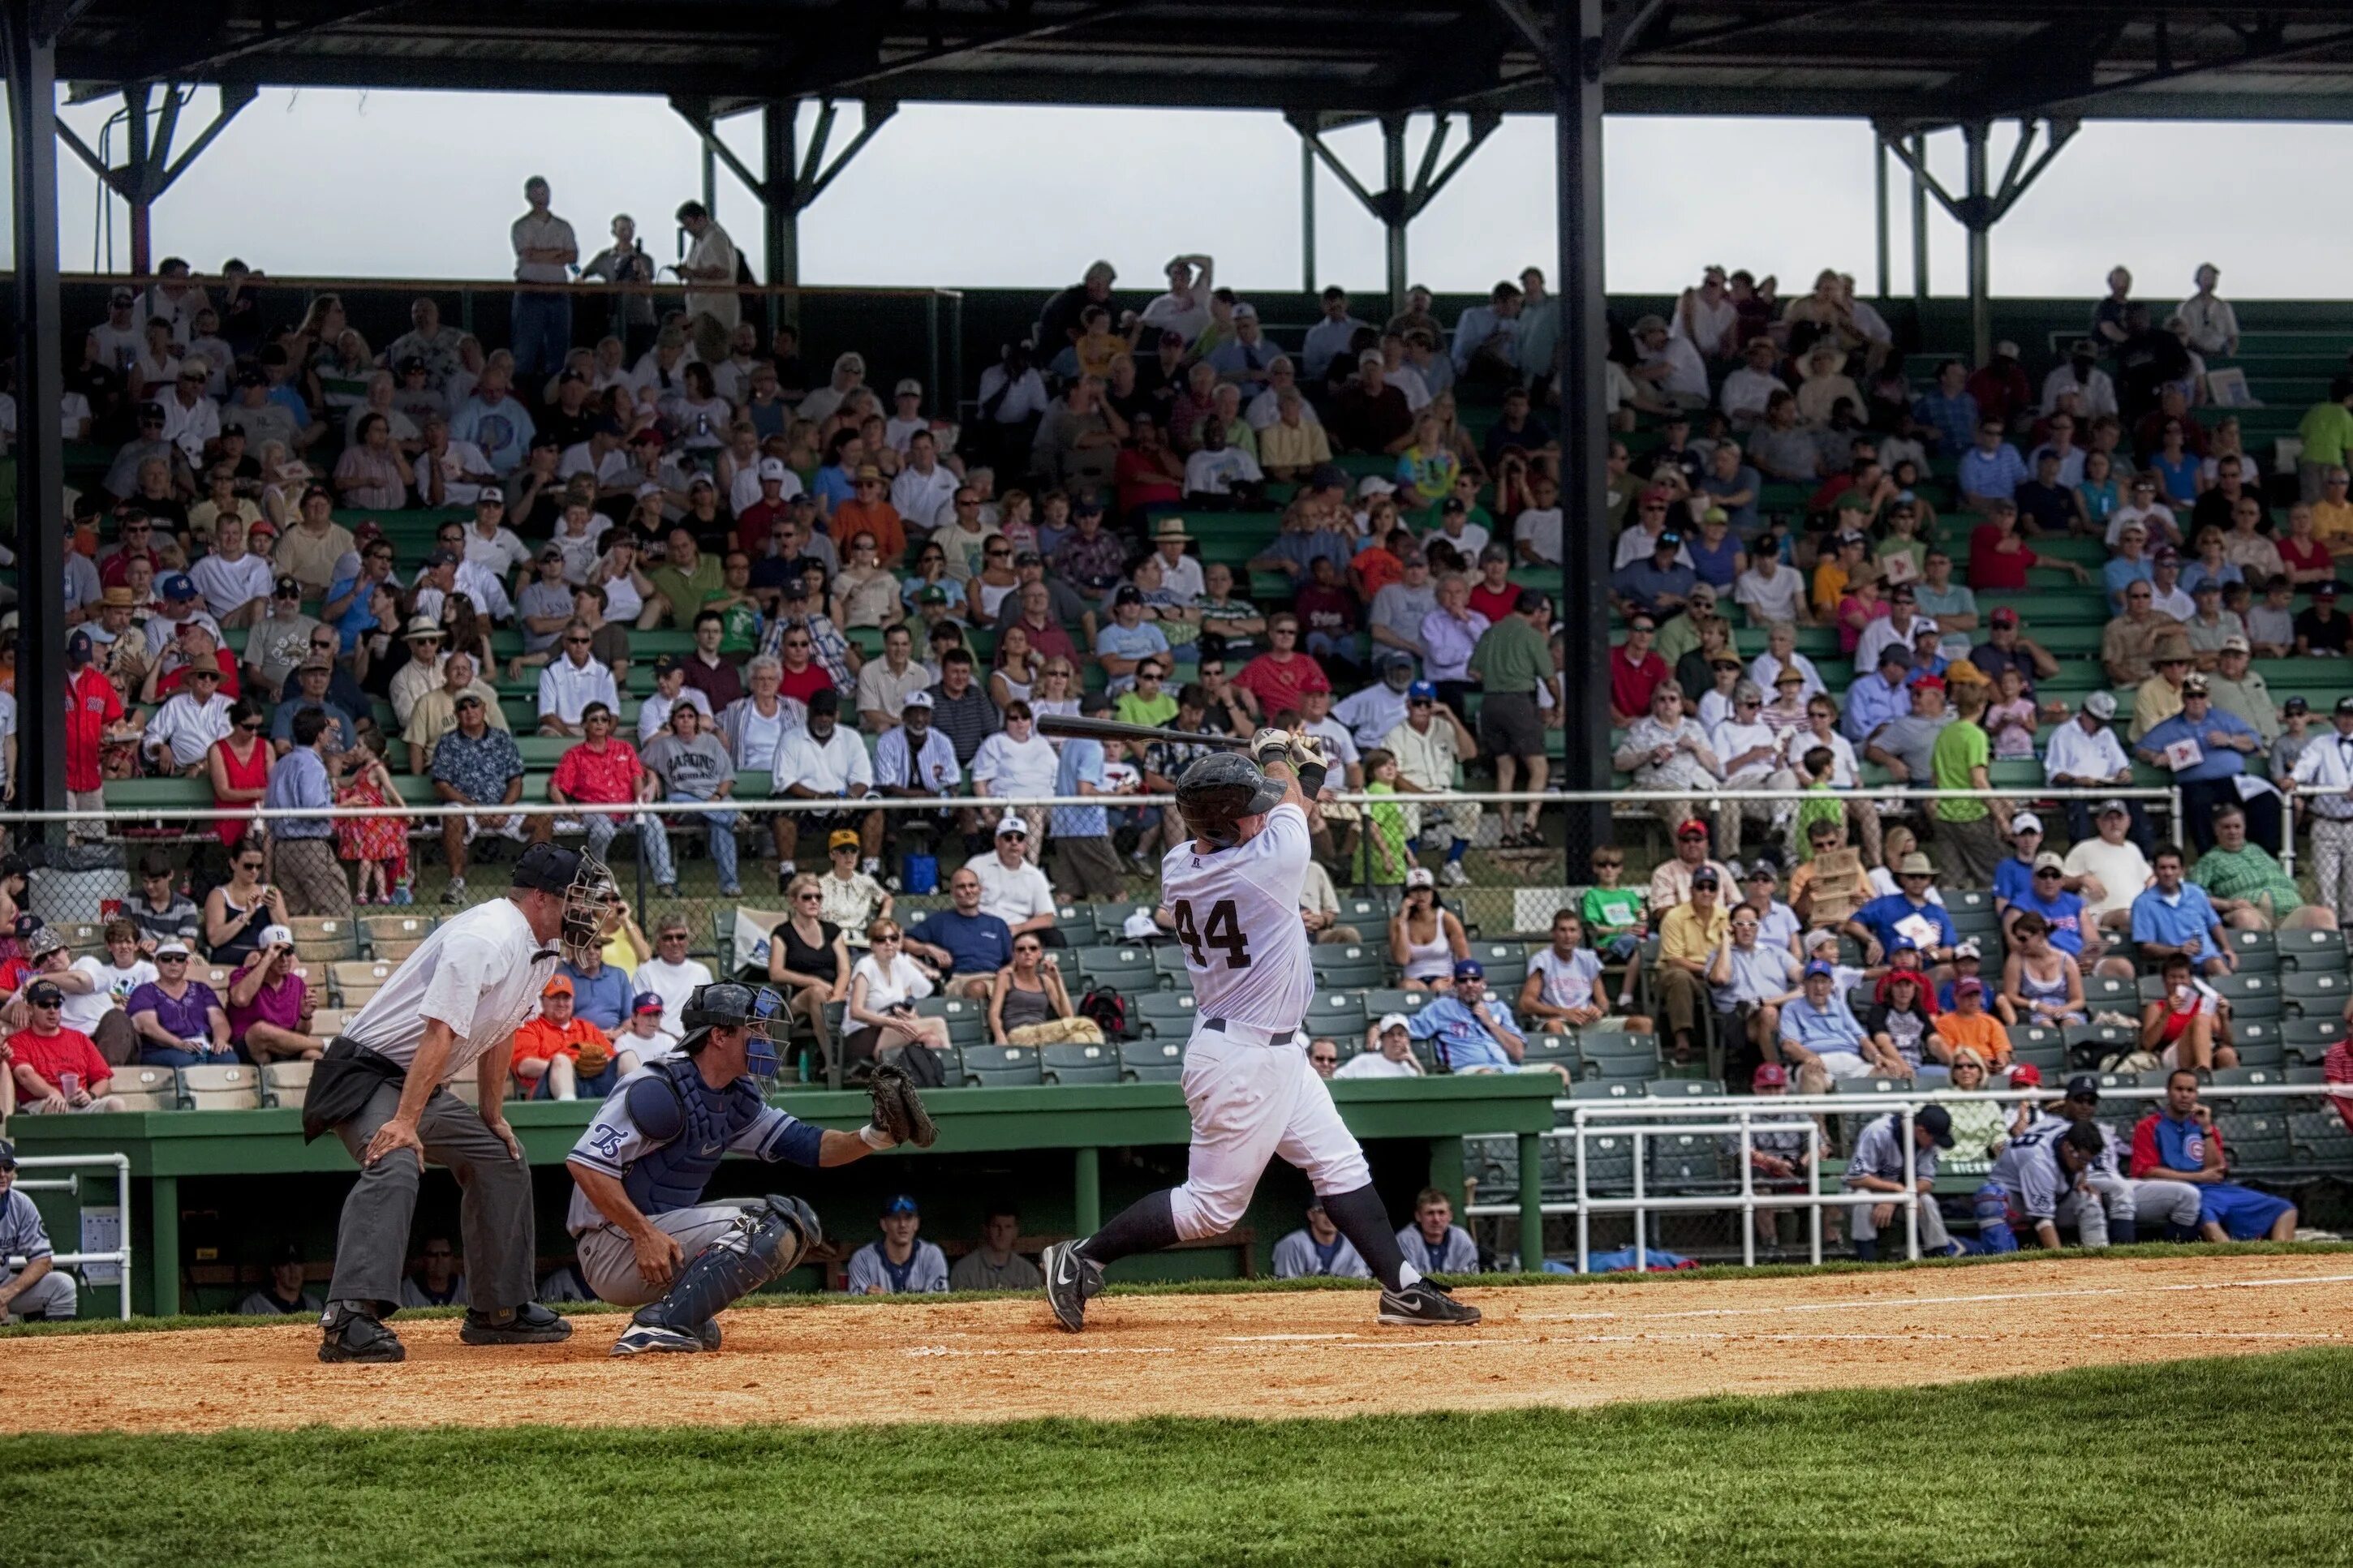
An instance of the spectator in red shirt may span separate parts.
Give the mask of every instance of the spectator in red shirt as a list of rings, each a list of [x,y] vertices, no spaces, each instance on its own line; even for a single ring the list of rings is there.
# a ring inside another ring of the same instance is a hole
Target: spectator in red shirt
[[[1652,692],[1671,677],[1665,660],[1651,647],[1657,623],[1649,614],[1637,612],[1630,620],[1627,637],[1614,652],[1610,664],[1611,705],[1614,722],[1622,728],[1649,713]]]
[[[576,1015],[574,980],[560,972],[548,980],[542,993],[540,1015],[516,1028],[512,1066],[519,1098],[565,1100],[605,1098],[639,1062],[635,1052],[617,1048],[600,1026]]]
[[[1987,503],[1988,521],[1973,529],[1969,541],[1968,585],[1977,592],[2021,592],[2028,586],[2028,571],[2040,565],[2070,572],[2079,584],[2089,584],[2090,575],[2082,565],[2063,560],[2042,557],[2029,548],[2020,530],[2021,517],[2014,501],[1997,500]]]
[[[1314,658],[1298,650],[1301,626],[1297,616],[1286,612],[1271,618],[1269,635],[1271,649],[1251,659],[1230,682],[1252,709],[1252,717],[1301,708],[1304,693],[1332,689],[1327,676]]]
[[[120,543],[99,563],[101,586],[122,586],[127,584],[130,563],[135,559],[144,559],[159,578],[164,574],[162,558],[151,544],[153,522],[144,510],[132,505],[120,513]]]
[[[1975,400],[1982,418],[1999,418],[2008,429],[2032,409],[2035,400],[2033,389],[2019,361],[2019,351],[2014,342],[1997,342],[1991,360],[1969,376],[1965,388]]]
[[[121,1099],[104,1093],[111,1079],[111,1069],[88,1037],[60,1025],[63,993],[52,983],[38,980],[25,989],[24,1000],[28,1026],[8,1037],[4,1051],[17,1101],[26,1114],[120,1111],[125,1108]]]
[[[2353,1093],[2345,1090],[2353,1090],[2353,1037],[2348,1037],[2331,1047],[2324,1056],[2323,1069],[2325,1079],[2328,1084],[2345,1086],[2345,1089],[2331,1095],[2330,1101],[2349,1131],[2353,1131]],[[2353,1024],[2353,1004],[2348,1004],[2346,1011],[2348,1022]]]
[[[1375,542],[1355,555],[1349,564],[1349,572],[1361,602],[1368,606],[1385,585],[1402,580],[1404,574],[1402,556],[1412,548],[1411,536],[1404,529],[1392,529],[1385,532],[1375,530]]]
[[[779,692],[807,706],[819,690],[834,690],[833,675],[815,658],[813,635],[805,626],[787,625],[779,643],[781,664]]]
[[[1185,459],[1168,447],[1151,414],[1139,412],[1131,420],[1132,442],[1119,453],[1113,470],[1118,507],[1123,517],[1135,517],[1147,506],[1174,505],[1181,501]]]
[[[1515,614],[1520,589],[1509,582],[1511,553],[1504,544],[1491,542],[1482,549],[1478,561],[1479,577],[1470,595],[1469,609],[1487,618],[1491,625],[1499,624],[1504,615]]]
[[[124,709],[111,680],[91,667],[94,645],[86,631],[76,629],[68,639],[67,651],[69,668],[65,717],[66,778],[69,808],[100,808],[103,807],[100,744],[106,730],[124,718]],[[96,837],[94,830],[78,824],[77,837]]]
[[[548,796],[555,805],[641,805],[656,798],[659,784],[629,743],[615,736],[616,717],[605,703],[592,700],[583,710],[584,741],[564,752],[549,783]],[[666,832],[651,812],[615,814],[597,812],[583,816],[587,853],[599,861],[607,859],[613,837],[623,826],[636,826],[654,879],[664,897],[676,897],[675,872]]]
[[[744,508],[737,519],[736,538],[738,547],[756,561],[767,554],[774,526],[789,516],[789,503],[782,489],[790,470],[780,458],[763,457],[756,468],[761,498]]]

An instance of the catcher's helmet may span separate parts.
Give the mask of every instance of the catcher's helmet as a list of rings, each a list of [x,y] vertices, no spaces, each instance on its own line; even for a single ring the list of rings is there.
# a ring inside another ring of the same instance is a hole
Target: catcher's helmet
[[[768,1077],[776,1070],[776,1059],[768,1031],[774,1019],[784,1010],[781,999],[775,991],[729,981],[696,987],[681,1010],[681,1023],[686,1033],[680,1045],[681,1053],[692,1056],[703,1046],[712,1027],[747,1027],[750,1031],[750,1066],[756,1077]]]
[[[1268,778],[1250,758],[1237,752],[1222,752],[1195,761],[1180,777],[1175,795],[1186,825],[1198,837],[1223,847],[1238,841],[1237,818],[1266,813],[1283,797],[1283,785]]]

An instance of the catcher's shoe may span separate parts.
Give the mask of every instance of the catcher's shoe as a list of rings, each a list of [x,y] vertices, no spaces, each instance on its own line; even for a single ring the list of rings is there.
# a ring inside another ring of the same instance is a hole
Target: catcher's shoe
[[[1085,1300],[1101,1293],[1103,1288],[1103,1268],[1078,1252],[1079,1242],[1058,1243],[1048,1247],[1040,1257],[1046,1298],[1061,1327],[1075,1333],[1083,1331]]]
[[[712,1319],[702,1323],[697,1332],[704,1350],[715,1352],[721,1348],[723,1334],[716,1320]]]
[[[398,1363],[405,1361],[405,1348],[395,1333],[376,1317],[351,1302],[333,1302],[322,1320],[323,1335],[317,1358],[323,1363]]]
[[[708,1341],[703,1335],[656,1323],[632,1321],[631,1326],[611,1346],[610,1355],[617,1358],[647,1353],[697,1353],[708,1348],[716,1349],[715,1338]]]
[[[1476,1308],[1453,1300],[1447,1289],[1425,1279],[1400,1291],[1382,1290],[1377,1321],[1388,1326],[1467,1325],[1478,1323],[1482,1316]]]
[[[493,1313],[470,1308],[465,1315],[459,1337],[468,1345],[489,1346],[553,1343],[568,1339],[574,1331],[569,1321],[536,1301]]]

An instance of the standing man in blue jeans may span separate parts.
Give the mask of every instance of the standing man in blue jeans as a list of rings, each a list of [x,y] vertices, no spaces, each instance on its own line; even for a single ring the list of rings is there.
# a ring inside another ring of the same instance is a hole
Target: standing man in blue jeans
[[[567,292],[535,292],[524,288],[513,295],[511,317],[511,348],[514,357],[516,390],[527,404],[537,404],[543,382],[560,370],[570,343],[572,301]],[[579,260],[573,226],[549,210],[551,189],[543,177],[534,175],[526,181],[523,193],[530,209],[512,226],[511,237],[516,259],[515,277],[519,285],[569,283],[572,267]]]

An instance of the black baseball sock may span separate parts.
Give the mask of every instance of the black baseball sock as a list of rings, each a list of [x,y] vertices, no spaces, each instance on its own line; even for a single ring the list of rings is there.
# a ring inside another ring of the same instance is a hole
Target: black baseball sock
[[[1079,1246],[1081,1255],[1102,1266],[1127,1256],[1155,1251],[1174,1246],[1179,1239],[1173,1215],[1172,1189],[1164,1189],[1149,1194],[1123,1211]]]
[[[1385,1207],[1373,1185],[1368,1184],[1345,1193],[1324,1195],[1320,1201],[1327,1217],[1354,1247],[1383,1286],[1391,1290],[1403,1289],[1402,1272],[1406,1263]]]

